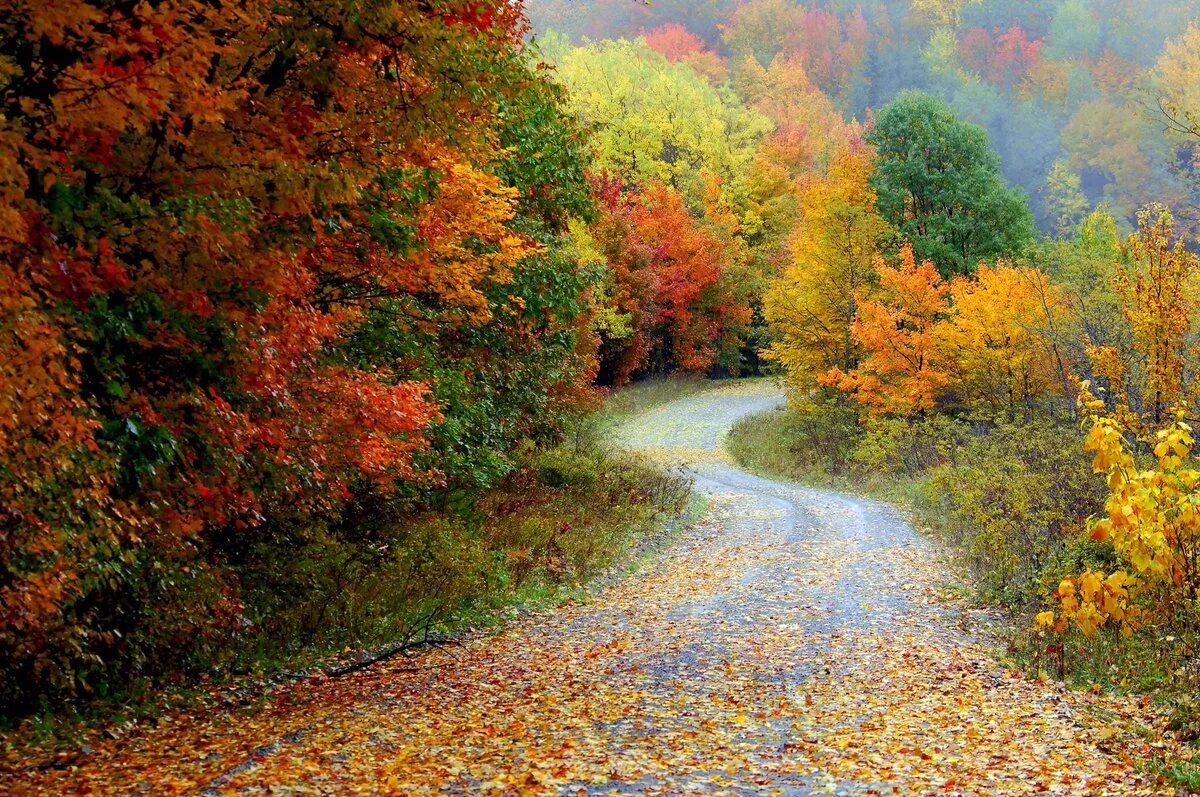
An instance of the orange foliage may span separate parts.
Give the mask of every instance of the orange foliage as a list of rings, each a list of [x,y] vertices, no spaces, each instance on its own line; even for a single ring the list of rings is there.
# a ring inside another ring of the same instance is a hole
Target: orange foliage
[[[720,235],[692,217],[679,194],[658,183],[636,196],[621,196],[618,186],[610,186],[606,193],[606,217],[597,228],[597,237],[618,288],[613,300],[614,308],[632,318],[632,337],[610,341],[604,357],[609,361],[613,380],[621,384],[648,367],[698,372],[708,371],[740,344],[740,330],[750,322],[750,310],[730,270],[729,253]]]
[[[684,60],[690,56],[697,55],[707,49],[704,41],[699,37],[694,35],[681,25],[676,23],[669,23],[658,27],[644,35],[647,46],[661,54],[673,63]]]
[[[413,484],[435,485],[439,475],[417,461],[438,410],[426,378],[410,376],[406,362],[382,363],[347,353],[347,342],[389,301],[442,308],[441,323],[474,329],[493,319],[497,291],[539,247],[513,229],[523,196],[497,176],[499,101],[533,79],[515,55],[524,31],[518,3],[394,0],[360,8],[336,2],[287,3],[180,0],[134,4],[1,0],[0,33],[6,43],[0,119],[0,420],[1,577],[0,654],[13,661],[0,692],[55,678],[69,690],[69,660],[123,643],[98,625],[106,614],[136,616],[140,567],[156,573],[185,568],[187,589],[206,590],[203,610],[166,604],[158,652],[172,657],[240,610],[231,586],[206,577],[205,548],[214,536],[259,527],[266,518],[334,512],[360,483],[384,492]],[[416,329],[425,320],[393,309],[395,330]]]
[[[873,412],[906,415],[925,412],[933,408],[950,380],[936,361],[935,327],[949,310],[949,285],[943,281],[931,261],[916,264],[911,246],[902,248],[899,266],[892,266],[880,260],[875,263],[880,283],[873,298],[860,303],[852,331],[863,352],[859,366],[847,373],[836,367],[822,377],[822,382],[847,392]]]
[[[1058,354],[1051,333],[1064,322],[1066,311],[1065,299],[1042,271],[1000,263],[995,266],[981,265],[973,277],[957,277],[951,284],[952,312],[935,330],[940,360],[962,400],[1006,411],[1012,417],[1022,405],[1028,413],[1034,402],[1050,392],[1065,393],[1070,383],[1066,365]]]

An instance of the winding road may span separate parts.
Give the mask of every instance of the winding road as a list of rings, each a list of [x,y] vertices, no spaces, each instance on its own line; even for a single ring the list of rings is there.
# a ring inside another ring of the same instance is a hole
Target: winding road
[[[585,601],[525,620],[501,634],[413,662],[397,661],[331,684],[286,737],[269,717],[252,720],[276,729],[275,739],[234,769],[223,763],[198,792],[210,794],[980,794],[1149,794],[1159,790],[1092,720],[1095,699],[1025,678],[1002,667],[970,630],[969,617],[944,599],[950,570],[935,543],[915,533],[896,510],[881,503],[756,477],[736,467],[721,448],[722,437],[739,418],[782,405],[782,393],[768,382],[734,383],[668,403],[626,422],[618,432],[627,446],[688,467],[709,506],[701,520],[637,571]],[[130,793],[170,793],[169,782],[142,774],[124,780]],[[205,755],[192,747],[175,755]]]

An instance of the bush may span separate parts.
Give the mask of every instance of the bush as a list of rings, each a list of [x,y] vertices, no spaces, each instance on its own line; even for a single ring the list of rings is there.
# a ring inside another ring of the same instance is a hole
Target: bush
[[[817,399],[791,404],[786,408],[746,418],[738,422],[729,433],[727,445],[734,458],[752,470],[798,481],[825,483],[851,475],[854,448],[862,436],[856,409],[834,400]]]
[[[1026,601],[1042,591],[1042,571],[1058,557],[1068,542],[1084,535],[1087,518],[1102,508],[1103,484],[1095,477],[1077,431],[1048,422],[996,426],[987,434],[974,437],[959,449],[954,461],[934,467],[920,483],[921,509],[936,524],[948,530],[962,546],[985,588],[1006,601]]]
[[[952,460],[957,450],[969,436],[969,429],[965,423],[945,416],[937,415],[913,421],[901,418],[886,417],[870,418],[864,424],[865,432],[850,456],[860,476],[869,478],[874,474],[901,474],[916,475]]]
[[[269,667],[304,651],[316,652],[396,641],[431,630],[446,630],[485,618],[490,612],[527,594],[549,595],[582,582],[615,563],[664,517],[682,513],[690,497],[690,484],[678,475],[660,471],[634,455],[603,448],[585,423],[570,442],[540,450],[526,449],[518,466],[491,491],[463,496],[439,510],[408,517],[403,507],[383,504],[362,506],[339,524],[278,533],[273,540],[245,556],[246,565],[239,571],[255,626],[245,630],[251,644],[226,664],[242,669]],[[354,535],[342,533],[346,524],[354,525]]]

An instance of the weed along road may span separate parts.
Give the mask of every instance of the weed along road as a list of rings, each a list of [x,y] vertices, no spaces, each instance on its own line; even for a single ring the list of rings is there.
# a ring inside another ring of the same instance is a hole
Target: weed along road
[[[721,437],[738,418],[782,404],[782,393],[766,382],[731,384],[670,402],[636,417],[616,431],[626,444],[654,457],[686,463],[709,506],[700,521],[636,572],[585,601],[525,619],[499,635],[389,663],[344,678],[314,683],[288,704],[265,710],[239,724],[211,719],[126,740],[147,764],[133,771],[99,760],[56,778],[64,793],[341,794],[1034,794],[1153,794],[1156,788],[1092,725],[1091,698],[1017,676],[998,664],[939,597],[947,569],[935,544],[917,535],[895,509],[868,500],[758,478],[735,467],[721,449]],[[255,735],[250,755],[227,740]]]

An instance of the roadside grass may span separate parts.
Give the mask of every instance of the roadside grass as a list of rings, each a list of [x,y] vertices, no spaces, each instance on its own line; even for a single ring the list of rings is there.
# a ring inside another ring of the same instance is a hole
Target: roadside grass
[[[705,392],[721,384],[720,382],[693,375],[651,378],[627,386],[609,389],[603,409],[594,417],[604,428],[610,427],[625,419],[641,414],[671,401]]]
[[[850,487],[850,481],[831,474],[826,463],[811,455],[811,450],[797,443],[806,436],[802,421],[787,408],[783,407],[745,418],[736,423],[726,438],[726,448],[741,466],[757,475],[821,487]]]
[[[1161,776],[1174,786],[1182,790],[1186,794],[1200,794],[1200,765],[1192,761],[1176,760],[1167,760],[1158,755],[1147,764],[1147,771],[1153,774]],[[1200,755],[1200,749],[1195,752]]]

